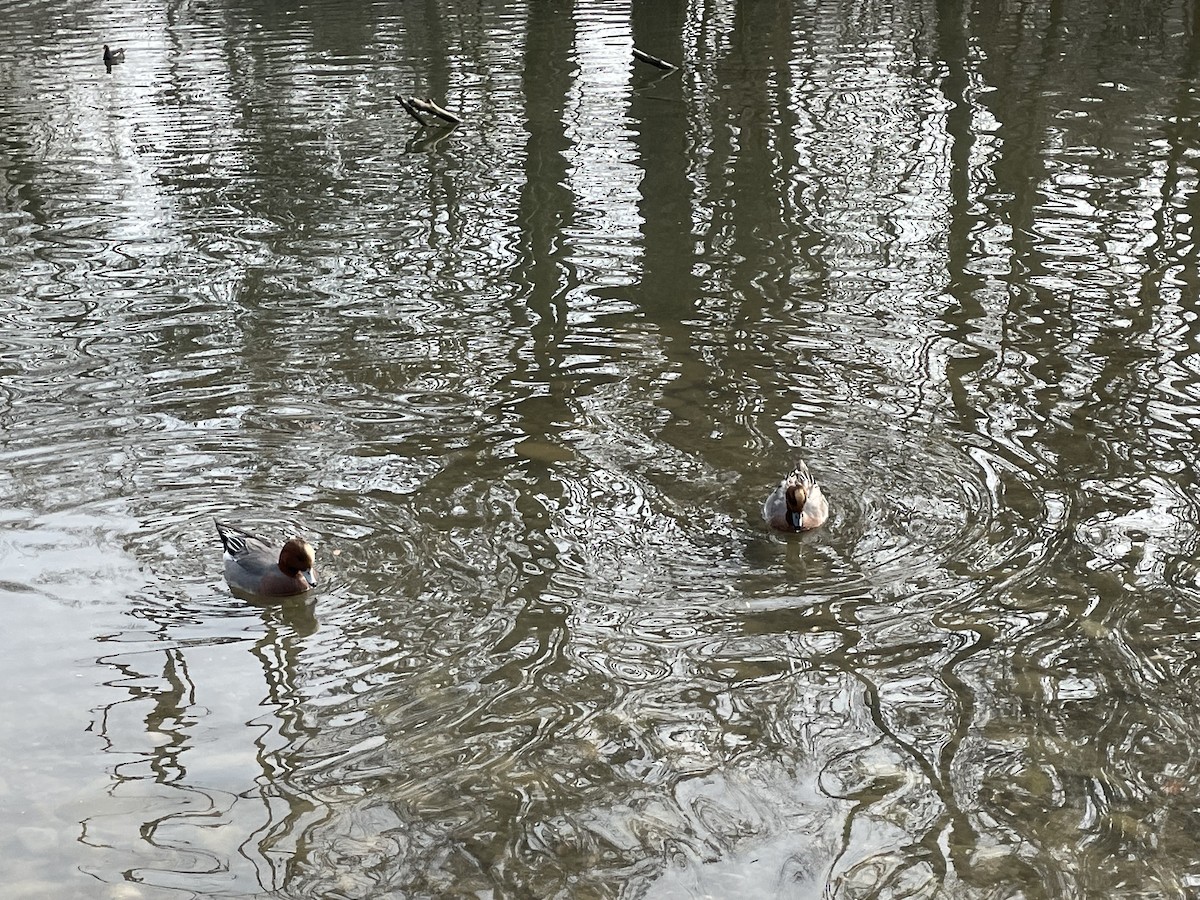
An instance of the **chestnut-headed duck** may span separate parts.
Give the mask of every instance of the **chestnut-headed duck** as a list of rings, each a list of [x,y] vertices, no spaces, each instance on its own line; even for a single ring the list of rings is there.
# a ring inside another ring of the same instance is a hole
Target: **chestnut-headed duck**
[[[263,597],[281,597],[297,595],[312,590],[316,585],[314,550],[308,542],[298,537],[290,539],[278,550],[265,540],[240,528],[215,520],[216,527],[224,547],[224,567],[226,580],[234,590]]]
[[[801,532],[819,528],[828,518],[828,504],[819,486],[809,472],[805,462],[799,461],[793,472],[787,476],[767,499],[763,506],[763,517],[770,527],[785,532]]]

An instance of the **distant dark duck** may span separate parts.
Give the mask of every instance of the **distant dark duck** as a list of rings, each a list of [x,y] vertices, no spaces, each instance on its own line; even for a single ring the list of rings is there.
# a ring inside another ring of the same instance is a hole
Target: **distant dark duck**
[[[306,593],[316,586],[314,550],[308,542],[298,537],[290,539],[278,550],[265,540],[239,528],[216,520],[216,528],[224,546],[224,567],[226,579],[230,586],[240,592],[265,597],[283,597]]]
[[[809,472],[805,463],[800,461],[793,472],[786,477],[766,500],[763,507],[763,517],[770,527],[784,532],[804,532],[820,527],[828,517],[828,504],[819,486]]]
[[[111,51],[109,47],[106,43],[103,48],[103,62],[110,71],[112,65],[123,63],[125,59],[125,51],[122,47]]]

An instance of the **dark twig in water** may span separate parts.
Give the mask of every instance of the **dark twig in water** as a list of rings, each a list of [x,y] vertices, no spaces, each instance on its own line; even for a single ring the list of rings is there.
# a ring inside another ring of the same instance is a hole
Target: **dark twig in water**
[[[123,63],[125,58],[125,51],[123,48],[111,49],[106,43],[103,47],[103,61],[106,68],[107,72],[111,74],[112,66]]]

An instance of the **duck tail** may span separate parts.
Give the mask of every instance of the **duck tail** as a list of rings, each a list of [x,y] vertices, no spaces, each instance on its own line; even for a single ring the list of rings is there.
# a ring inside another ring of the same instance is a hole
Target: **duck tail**
[[[218,534],[222,542],[225,551],[229,553],[230,547],[230,542],[233,537],[231,533],[233,527],[219,520],[214,517],[214,523]]]
[[[806,464],[803,459],[797,459],[791,478],[806,487],[815,484],[815,480],[810,473]]]
[[[236,555],[245,550],[247,537],[253,537],[250,533],[227,523],[214,518],[214,522],[218,534],[222,542],[224,550],[232,555]]]

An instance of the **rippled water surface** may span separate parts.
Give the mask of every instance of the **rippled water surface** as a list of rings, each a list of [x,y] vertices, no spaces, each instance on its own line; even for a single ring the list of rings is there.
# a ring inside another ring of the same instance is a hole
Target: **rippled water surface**
[[[1200,718],[1197,714],[1200,254],[1196,249],[1200,31],[1194,4],[701,0],[421,3],[27,0],[0,5],[0,564],[0,872],[8,898],[963,898],[1194,897],[1200,889]],[[316,543],[323,583],[314,602],[247,603],[225,586],[213,517]],[[760,504],[797,458],[806,459],[832,501],[829,523],[802,537],[768,533]],[[463,117],[457,129],[418,126],[396,96],[429,97]],[[678,65],[667,72],[633,59],[634,46]],[[126,49],[126,61],[105,71],[102,44]]]

